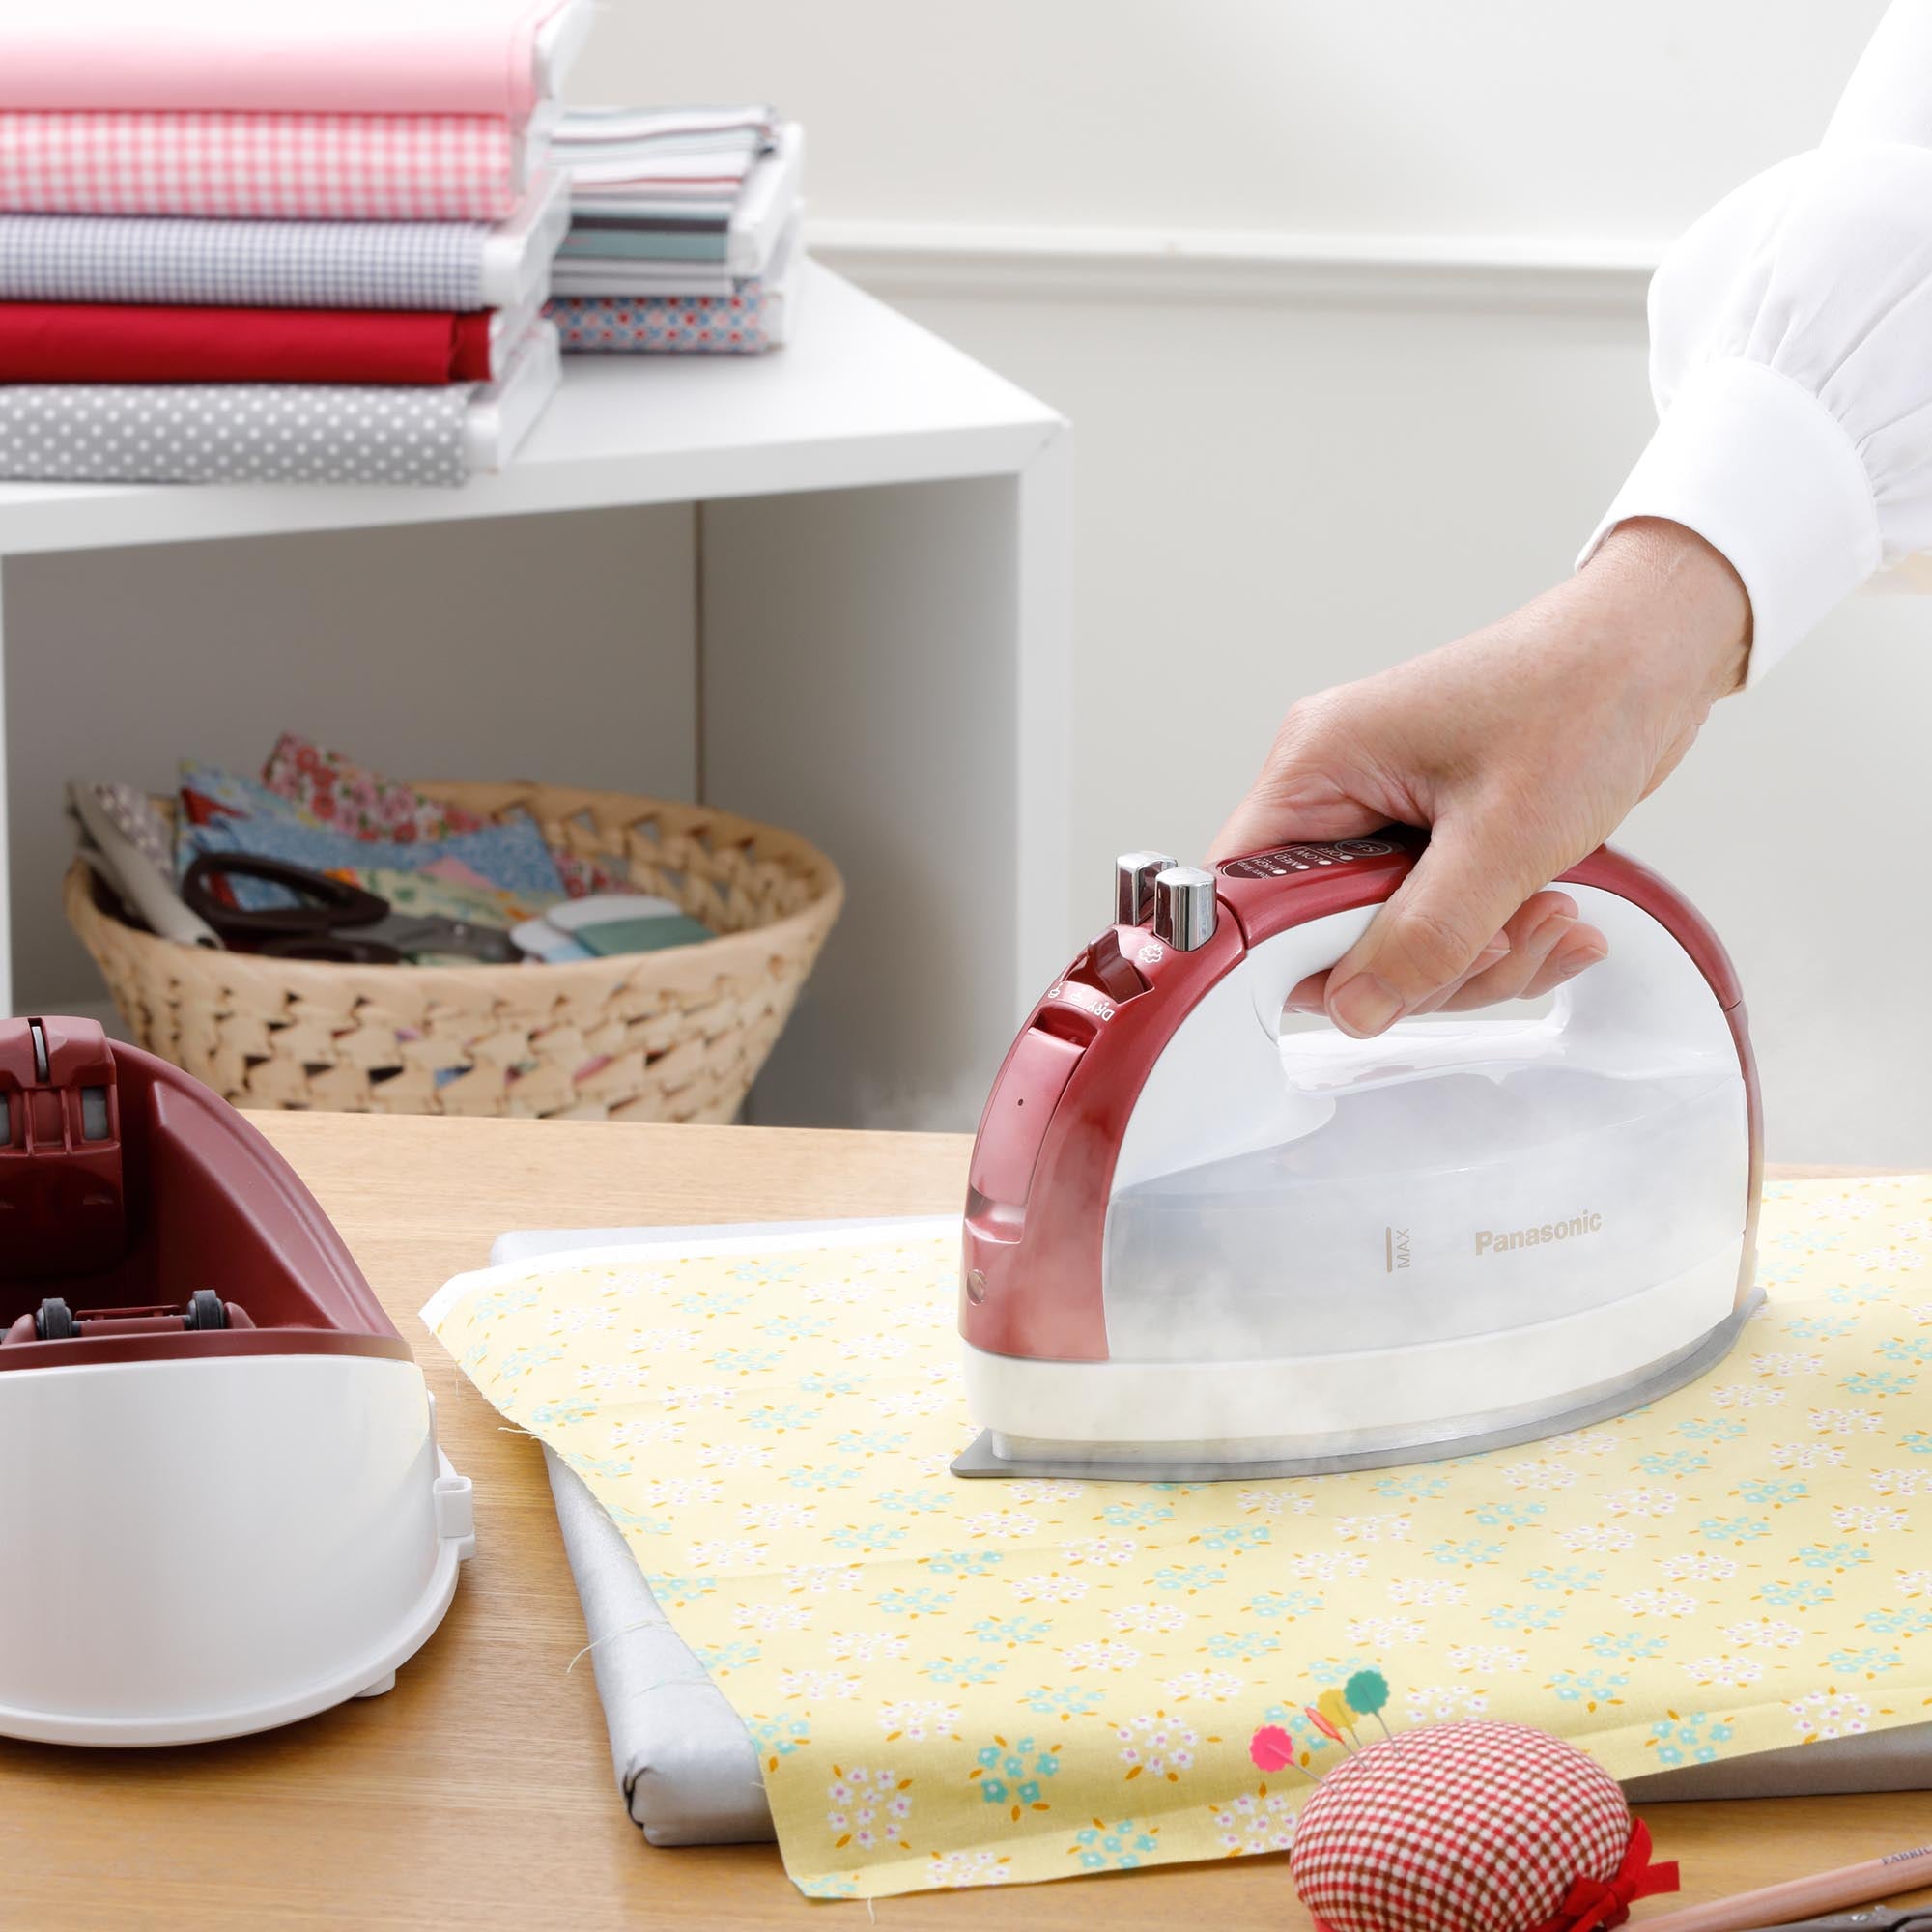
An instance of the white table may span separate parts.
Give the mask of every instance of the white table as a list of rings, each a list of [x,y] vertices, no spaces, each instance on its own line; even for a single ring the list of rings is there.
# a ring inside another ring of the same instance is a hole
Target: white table
[[[1049,409],[822,268],[808,265],[792,346],[763,358],[567,357],[563,389],[508,470],[455,491],[334,487],[175,487],[0,484],[0,555],[204,542],[217,570],[223,544],[248,537],[644,505],[694,504],[689,552],[697,796],[799,829],[832,854],[849,882],[847,912],[753,1103],[760,1121],[965,1126],[1020,1013],[1066,953],[1070,468],[1067,425]],[[0,868],[0,1011],[12,1011],[9,917],[58,918],[52,906],[11,907]],[[4,733],[19,748],[37,720],[12,714]],[[568,781],[569,771],[519,774]]]

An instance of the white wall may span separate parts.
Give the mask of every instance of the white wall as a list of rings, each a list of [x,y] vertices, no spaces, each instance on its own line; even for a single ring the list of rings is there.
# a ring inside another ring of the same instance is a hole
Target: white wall
[[[580,99],[770,97],[806,121],[818,250],[1073,418],[1080,482],[1076,891],[1099,918],[1108,855],[1143,843],[1198,853],[1259,760],[1279,712],[1295,694],[1384,665],[1495,615],[1561,573],[1649,429],[1638,263],[1737,179],[1814,140],[1881,0],[1628,0],[1616,9],[1576,0],[983,0],[969,10],[908,9],[886,0],[745,0],[726,12],[611,0],[576,89]],[[1764,1062],[1775,1157],[1932,1164],[1932,1113],[1919,1073],[1932,1065],[1932,1013],[1912,996],[1932,940],[1925,857],[1900,835],[1924,821],[1919,743],[1932,704],[1932,604],[1871,599],[1852,606],[1748,700],[1725,706],[1688,766],[1630,821],[1625,839],[1692,891],[1739,955]],[[1173,748],[1128,770],[1120,747]]]
[[[1384,665],[1495,615],[1561,573],[1647,432],[1640,264],[1730,182],[1814,138],[1880,0],[984,0],[952,10],[865,0],[743,0],[727,10],[607,0],[574,91],[584,101],[771,98],[809,123],[815,247],[1074,419],[1080,486],[1076,902],[1098,921],[1109,855],[1143,843],[1198,853],[1257,764],[1280,710],[1298,693]],[[33,820],[14,884],[24,999],[71,982],[65,938],[34,935],[65,841],[47,792],[83,754],[143,777],[176,748],[248,757],[266,730],[306,722],[379,759],[565,779],[587,757],[602,782],[675,790],[688,754],[646,721],[678,680],[679,552],[617,517],[492,536],[377,534],[267,548],[231,589],[202,588],[191,553],[41,561],[9,582],[9,678],[56,683],[90,638],[131,635],[213,672],[197,699],[158,673],[161,702],[109,693],[105,727],[78,712],[61,743],[13,748],[16,824]],[[1932,706],[1932,604],[1871,601],[1849,608],[1757,694],[1725,707],[1688,766],[1632,820],[1626,840],[1691,890],[1738,953],[1763,1054],[1775,1157],[1932,1165],[1932,1011],[1916,996],[1932,945],[1920,742]],[[384,707],[384,638],[414,652],[430,624],[478,668],[526,664],[532,629],[564,657],[562,701],[534,726],[472,674],[413,683],[420,722]],[[260,637],[325,645],[347,627],[356,681],[345,691],[319,661],[269,693],[248,677]],[[600,682],[592,662],[612,634],[635,643],[637,670]]]

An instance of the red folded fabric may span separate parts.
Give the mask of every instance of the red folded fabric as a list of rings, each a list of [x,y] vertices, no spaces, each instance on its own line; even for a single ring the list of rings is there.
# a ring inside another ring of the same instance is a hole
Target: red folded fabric
[[[490,313],[8,302],[0,304],[0,383],[284,382],[362,384],[433,384],[490,379]]]

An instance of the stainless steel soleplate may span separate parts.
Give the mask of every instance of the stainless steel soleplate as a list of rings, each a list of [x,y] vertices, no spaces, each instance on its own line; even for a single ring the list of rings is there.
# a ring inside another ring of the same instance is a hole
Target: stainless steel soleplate
[[[982,1432],[951,1465],[952,1475],[964,1478],[1031,1478],[1150,1483],[1248,1481],[1324,1475],[1462,1458],[1539,1440],[1632,1413],[1696,1379],[1724,1357],[1765,1299],[1762,1289],[1753,1289],[1741,1307],[1690,1348],[1609,1391],[1592,1395],[1559,1412],[1486,1430],[1477,1416],[1467,1431],[1459,1431],[1434,1443],[1267,1460],[1191,1459],[1135,1462],[1037,1454],[1008,1460],[995,1453],[991,1432]]]

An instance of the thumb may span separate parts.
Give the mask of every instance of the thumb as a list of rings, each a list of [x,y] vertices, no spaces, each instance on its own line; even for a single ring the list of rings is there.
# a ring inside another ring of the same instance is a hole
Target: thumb
[[[1357,1037],[1373,1037],[1460,979],[1530,895],[1547,881],[1526,863],[1520,837],[1511,838],[1506,829],[1438,819],[1422,857],[1360,938],[1328,974],[1325,1006],[1337,1027]]]

